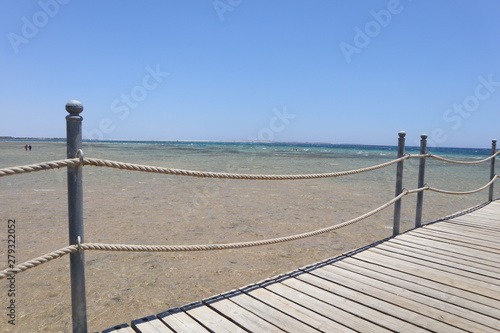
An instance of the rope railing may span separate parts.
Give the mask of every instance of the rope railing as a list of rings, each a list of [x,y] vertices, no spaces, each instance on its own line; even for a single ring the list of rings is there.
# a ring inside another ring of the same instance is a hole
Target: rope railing
[[[0,177],[9,176],[67,167],[69,240],[71,245],[17,265],[11,265],[0,272],[0,280],[12,277],[17,274],[64,256],[70,255],[70,272],[73,330],[80,333],[87,332],[85,265],[84,251],[175,252],[182,251],[207,251],[243,248],[275,244],[297,240],[322,234],[359,222],[394,204],[393,237],[399,234],[402,198],[410,194],[417,194],[417,205],[415,227],[419,227],[421,223],[423,196],[424,191],[432,191],[445,194],[464,195],[479,192],[489,187],[489,201],[493,200],[493,183],[499,177],[495,172],[495,158],[500,152],[496,150],[496,140],[492,140],[492,153],[488,158],[477,161],[457,161],[431,154],[426,151],[427,135],[421,134],[420,155],[404,154],[406,132],[399,132],[397,158],[380,164],[352,170],[322,173],[300,174],[245,174],[188,170],[129,163],[93,158],[84,158],[82,147],[82,118],[80,114],[83,110],[83,105],[77,101],[71,101],[66,104],[66,109],[70,115],[66,115],[67,148],[67,159],[0,169]],[[84,242],[83,191],[82,172],[84,166],[106,167],[124,170],[194,177],[247,180],[294,180],[327,178],[353,175],[384,168],[396,164],[396,189],[394,197],[382,205],[364,214],[350,220],[327,227],[308,232],[293,235],[261,240],[229,243],[190,245],[147,245],[109,244]],[[424,178],[425,170],[425,162],[428,157],[450,163],[465,164],[478,164],[490,160],[490,182],[476,190],[459,192],[438,189],[425,184]],[[419,158],[420,162],[417,189],[409,190],[403,188],[404,161],[411,158]]]
[[[461,191],[463,192],[455,191],[451,191],[443,190],[431,187],[426,188],[431,191],[444,194],[457,195],[467,195],[476,193],[481,191],[487,188],[494,183],[495,180],[500,177],[500,176],[496,175],[495,175],[488,183],[481,187],[477,189],[469,191]]]
[[[38,266],[71,253],[88,250],[111,251],[146,252],[177,252],[200,251],[206,251],[235,249],[269,245],[292,241],[319,235],[345,227],[361,221],[381,211],[408,194],[424,190],[425,188],[410,191],[406,190],[398,196],[390,200],[384,204],[362,215],[345,222],[340,223],[332,226],[304,233],[281,237],[263,240],[232,243],[220,244],[180,245],[138,245],[116,244],[88,243],[84,243],[77,245],[71,245],[66,247],[7,269],[0,271],[0,281],[5,278]]]
[[[229,179],[248,180],[298,180],[337,177],[351,175],[376,170],[392,165],[409,158],[409,156],[406,156],[373,166],[353,170],[325,173],[310,174],[282,175],[256,174],[243,174],[201,171],[179,169],[175,169],[127,163],[98,159],[85,158],[82,163],[86,165],[115,168],[125,170],[167,174],[172,175],[197,177]]]
[[[46,170],[56,169],[66,167],[71,167],[76,166],[80,164],[80,160],[77,158],[72,159],[58,160],[55,161],[45,162],[35,164],[12,167],[8,168],[0,169],[0,177],[16,175],[34,172]]]
[[[84,243],[77,245],[71,245],[17,265],[14,267],[0,271],[0,280],[38,266],[71,253],[90,250],[95,251],[111,251],[134,252],[182,252],[207,251],[236,249],[268,245],[288,242],[315,236],[333,231],[354,224],[374,215],[390,206],[405,196],[421,192],[428,190],[444,194],[465,195],[476,193],[483,190],[492,184],[500,176],[498,174],[486,184],[477,189],[463,192],[457,192],[444,190],[431,187],[427,185],[420,188],[409,190],[404,189],[402,193],[380,206],[364,214],[350,220],[328,227],[304,233],[281,237],[263,240],[230,243],[187,245],[141,245],[119,244],[89,243]]]
[[[479,161],[456,161],[430,154],[407,154],[402,157],[379,164],[363,168],[343,171],[325,173],[305,174],[284,174],[280,175],[260,174],[244,174],[202,171],[179,169],[129,163],[102,159],[88,158],[81,159],[77,158],[44,162],[37,164],[26,165],[0,169],[0,177],[16,175],[40,171],[85,165],[100,167],[106,167],[124,170],[173,175],[206,178],[235,179],[244,180],[299,180],[325,178],[331,178],[352,175],[372,171],[386,167],[411,158],[423,158],[430,157],[447,162],[461,164],[478,164],[490,160],[500,153],[500,151],[487,158]]]
[[[247,180],[298,180],[324,178],[339,177],[377,170],[397,163],[413,156],[406,154],[405,156],[386,162],[380,164],[358,169],[343,171],[326,173],[286,175],[245,174],[214,172],[178,169],[137,164],[100,159],[90,158],[85,158],[81,160],[77,158],[47,162],[36,164],[0,169],[0,177],[53,169],[59,168],[76,166],[81,164],[99,167],[106,167],[132,171],[135,171],[173,175],[208,178],[232,179]]]
[[[435,159],[438,160],[450,163],[457,164],[467,165],[478,164],[488,161],[496,157],[500,152],[500,151],[496,151],[495,153],[484,159],[479,160],[475,161],[460,161],[448,159],[440,156],[431,154],[427,154],[427,156]]]

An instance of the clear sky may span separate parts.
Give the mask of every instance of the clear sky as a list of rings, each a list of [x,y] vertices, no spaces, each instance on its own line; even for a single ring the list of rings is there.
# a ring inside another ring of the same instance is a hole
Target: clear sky
[[[84,137],[91,139],[171,140],[262,140],[396,145],[398,131],[406,130],[408,144],[417,144],[421,133],[428,133],[431,146],[472,147],[489,147],[492,139],[499,139],[500,87],[500,2],[496,0],[355,0],[236,0],[146,1],[46,0],[34,1],[0,0],[0,136],[65,137],[65,103],[74,98],[84,103]]]

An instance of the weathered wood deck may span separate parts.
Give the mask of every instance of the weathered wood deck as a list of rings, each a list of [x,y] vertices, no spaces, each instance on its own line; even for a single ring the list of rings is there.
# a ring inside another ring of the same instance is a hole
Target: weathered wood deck
[[[131,327],[122,326],[109,329],[104,332],[281,332],[428,332],[491,332],[500,331],[500,202],[496,201],[477,209],[436,222],[369,246],[293,272],[192,304],[132,322]]]

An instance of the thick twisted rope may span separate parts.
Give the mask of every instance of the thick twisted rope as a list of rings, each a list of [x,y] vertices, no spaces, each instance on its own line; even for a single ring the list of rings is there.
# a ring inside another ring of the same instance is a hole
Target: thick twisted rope
[[[78,252],[78,248],[77,245],[71,245],[66,247],[49,253],[42,256],[25,262],[17,265],[15,267],[7,269],[0,271],[0,280],[4,279],[8,277],[27,270],[61,257],[71,253]]]
[[[137,245],[115,244],[89,243],[83,243],[79,246],[75,245],[68,246],[45,255],[23,263],[11,268],[0,271],[0,280],[61,257],[81,250],[114,251],[141,252],[176,252],[199,251],[205,251],[246,248],[287,242],[315,236],[336,230],[361,221],[381,211],[407,195],[416,193],[427,190],[448,194],[463,195],[475,193],[485,189],[493,183],[499,176],[497,175],[485,185],[475,190],[464,192],[456,192],[437,189],[426,185],[421,188],[410,190],[404,189],[401,194],[375,209],[360,216],[345,222],[328,227],[309,232],[288,236],[264,240],[221,244],[183,245]]]
[[[351,175],[380,169],[410,158],[424,158],[429,157],[446,162],[460,164],[478,164],[489,160],[496,157],[500,152],[498,150],[496,153],[482,160],[476,161],[459,161],[447,159],[436,155],[429,154],[412,155],[408,154],[402,157],[380,164],[364,168],[345,171],[327,173],[311,174],[283,175],[236,174],[234,173],[228,173],[210,172],[168,168],[120,162],[101,159],[83,158],[76,158],[46,162],[29,165],[0,169],[0,177],[53,169],[67,167],[73,167],[79,165],[87,165],[116,168],[125,170],[167,174],[173,175],[197,177],[234,179],[257,180],[289,180],[312,179],[337,177]]]
[[[380,169],[410,158],[410,154],[400,158],[376,165],[364,168],[352,170],[328,173],[287,175],[270,175],[248,174],[223,173],[176,169],[120,162],[100,159],[86,158],[81,159],[79,158],[48,162],[37,164],[0,169],[0,177],[52,169],[66,167],[76,166],[80,164],[86,165],[115,168],[125,170],[165,174],[183,176],[234,179],[257,180],[293,180],[322,178],[337,177],[355,174]]]
[[[183,245],[137,245],[115,244],[89,243],[83,243],[79,245],[81,250],[117,251],[140,252],[174,252],[203,251],[235,249],[268,245],[292,241],[314,236],[322,234],[345,227],[365,219],[373,215],[386,208],[410,192],[405,189],[402,193],[381,206],[373,210],[358,217],[345,222],[328,227],[313,231],[294,235],[264,240],[221,244]],[[0,271],[0,280],[61,257],[71,253],[79,251],[78,245],[72,245],[23,263],[11,268]]]
[[[77,158],[72,159],[58,160],[56,161],[44,162],[37,164],[13,167],[10,168],[0,169],[0,177],[13,175],[33,172],[52,169],[77,166],[81,161]]]
[[[428,190],[444,194],[457,195],[466,195],[476,193],[481,191],[489,187],[499,176],[497,175],[491,179],[488,183],[481,187],[477,189],[469,191],[457,192],[459,191],[453,191],[443,190],[431,187],[426,188],[428,189]]]
[[[89,250],[122,251],[137,251],[141,252],[146,251],[176,252],[193,251],[204,251],[217,250],[234,249],[251,247],[275,244],[297,240],[319,235],[339,229],[363,220],[375,214],[391,205],[398,200],[407,195],[407,191],[406,191],[379,207],[371,211],[360,216],[345,222],[328,227],[309,232],[288,236],[264,240],[256,241],[221,244],[190,245],[158,246],[133,245],[111,244],[86,244],[82,244],[82,248]]]
[[[285,175],[242,174],[198,171],[160,167],[120,162],[101,159],[85,158],[77,158],[46,162],[29,165],[0,169],[0,177],[53,169],[67,167],[73,167],[80,164],[85,165],[108,167],[125,170],[167,174],[172,175],[197,177],[235,179],[256,180],[295,180],[306,179],[329,178],[351,175],[380,169],[410,158],[420,158],[431,157],[435,159],[447,162],[459,164],[478,164],[490,160],[500,153],[498,150],[496,153],[485,159],[477,161],[457,161],[430,154],[408,155],[380,164],[368,167],[358,169],[328,173],[308,174]]]
[[[270,175],[248,174],[223,173],[198,171],[149,166],[145,165],[127,163],[98,159],[85,158],[83,161],[84,165],[102,166],[127,170],[167,174],[172,175],[215,178],[235,179],[254,180],[294,180],[307,179],[324,178],[345,176],[374,170],[386,167],[409,158],[409,154],[400,158],[376,165],[364,168],[352,170],[328,173],[310,174],[284,175]]]
[[[495,153],[488,157],[484,159],[476,161],[460,161],[448,159],[435,155],[431,154],[427,154],[429,157],[442,161],[456,164],[460,164],[464,165],[469,164],[477,164],[485,162],[494,158],[500,153],[500,151],[496,151]]]

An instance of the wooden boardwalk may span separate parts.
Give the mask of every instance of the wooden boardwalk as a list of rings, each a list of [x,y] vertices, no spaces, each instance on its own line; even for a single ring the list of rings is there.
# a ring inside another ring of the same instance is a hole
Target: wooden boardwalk
[[[192,304],[132,322],[131,327],[124,325],[109,329],[104,332],[293,332],[491,332],[500,332],[500,202],[496,201],[476,209],[425,226],[363,248],[293,272]]]

